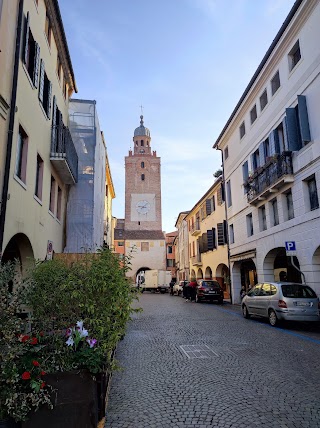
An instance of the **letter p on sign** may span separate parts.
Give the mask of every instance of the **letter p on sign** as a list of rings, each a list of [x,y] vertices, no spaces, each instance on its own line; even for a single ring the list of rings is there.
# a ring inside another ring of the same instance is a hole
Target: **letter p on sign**
[[[296,246],[295,241],[286,241],[285,244],[286,250],[286,254],[287,256],[291,256],[296,255]]]

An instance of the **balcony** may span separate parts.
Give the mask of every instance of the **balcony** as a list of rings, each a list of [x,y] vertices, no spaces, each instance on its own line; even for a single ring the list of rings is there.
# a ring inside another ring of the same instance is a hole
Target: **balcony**
[[[197,254],[197,255],[191,258],[192,265],[195,266],[202,266],[201,255],[202,254]]]
[[[248,202],[252,205],[256,205],[260,202],[268,198],[270,195],[275,194],[285,185],[294,181],[291,152],[284,152],[280,155],[273,155],[266,164],[258,169],[247,181],[244,185],[246,189]]]
[[[78,156],[70,133],[69,128],[63,125],[52,126],[51,149],[50,160],[54,166],[62,180],[66,184],[75,184],[78,180]]]
[[[200,221],[198,220],[197,219],[195,223],[191,225],[191,234],[192,236],[196,236],[200,234],[201,233],[200,226]]]

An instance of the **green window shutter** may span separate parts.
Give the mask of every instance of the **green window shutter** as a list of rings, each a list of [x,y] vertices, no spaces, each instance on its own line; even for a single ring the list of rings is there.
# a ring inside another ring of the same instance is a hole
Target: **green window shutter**
[[[207,230],[207,246],[208,250],[213,250],[215,248],[214,241],[214,229],[210,229],[212,230]]]
[[[36,89],[38,86],[39,75],[40,59],[40,46],[39,44],[35,42],[35,51],[34,62],[33,79],[33,83]]]
[[[43,59],[41,59],[40,66],[40,73],[39,90],[38,97],[41,103],[43,104],[43,100],[44,84],[44,63]]]
[[[301,149],[302,145],[301,146],[301,141],[299,137],[299,129],[296,112],[295,108],[287,108],[286,111],[286,127],[287,133],[288,149],[291,151],[297,151]]]
[[[29,13],[28,11],[25,20],[25,24],[24,31],[25,29],[24,36],[24,43],[23,60],[24,64],[27,64],[28,60],[29,49],[28,47],[29,39],[30,21]]]
[[[300,129],[302,141],[305,143],[307,143],[311,141],[310,129],[309,124],[308,114],[306,101],[306,97],[302,95],[298,95],[298,110]]]
[[[218,246],[223,245],[225,245],[225,242],[224,223],[219,223],[217,224],[218,238]]]
[[[207,252],[208,250],[208,238],[207,233],[204,233],[202,236],[203,252]]]
[[[57,97],[53,96],[53,108],[52,119],[52,123],[51,142],[51,152],[55,152],[56,141],[57,137],[56,120],[57,117],[56,112],[56,98]]]
[[[47,107],[47,115],[49,119],[51,115],[52,98],[52,84],[49,80],[48,85],[48,90]]]

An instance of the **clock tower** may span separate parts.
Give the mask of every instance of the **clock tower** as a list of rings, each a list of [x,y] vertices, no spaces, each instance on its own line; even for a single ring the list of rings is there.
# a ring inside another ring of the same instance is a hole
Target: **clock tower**
[[[134,276],[142,270],[149,269],[165,269],[165,241],[162,229],[161,204],[161,172],[160,157],[157,156],[156,151],[152,151],[150,130],[145,126],[142,114],[140,117],[140,126],[135,129],[133,139],[133,150],[129,150],[129,155],[125,157],[125,219],[124,232],[126,251],[135,246],[136,250],[131,261],[132,265],[132,270],[130,275]]]

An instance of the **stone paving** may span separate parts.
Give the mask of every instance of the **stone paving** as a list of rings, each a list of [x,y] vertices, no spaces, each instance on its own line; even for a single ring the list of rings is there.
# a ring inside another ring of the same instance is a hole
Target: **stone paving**
[[[106,419],[105,428],[207,428],[211,427],[226,428],[320,428],[320,327],[290,326],[282,328],[273,328],[263,321],[246,320],[241,316],[239,307],[226,305],[186,303],[182,297],[143,293],[138,304],[144,309],[142,313],[134,315],[124,340],[119,343],[116,357],[123,369],[113,375]]]

